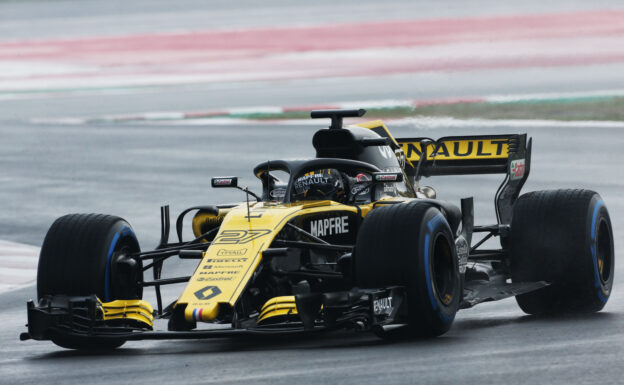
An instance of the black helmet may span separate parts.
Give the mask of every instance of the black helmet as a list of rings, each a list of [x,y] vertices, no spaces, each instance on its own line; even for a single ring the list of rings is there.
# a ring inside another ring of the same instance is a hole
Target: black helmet
[[[293,196],[293,201],[310,200],[332,200],[338,202],[343,202],[348,197],[345,193],[345,185],[341,173],[335,169],[325,169],[308,172],[297,178],[294,183]]]

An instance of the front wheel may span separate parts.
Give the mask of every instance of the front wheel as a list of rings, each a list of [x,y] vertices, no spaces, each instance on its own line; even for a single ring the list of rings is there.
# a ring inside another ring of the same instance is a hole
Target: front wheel
[[[359,232],[356,244],[354,260],[357,285],[363,288],[380,288],[397,285],[406,287],[408,309],[407,326],[400,331],[399,335],[438,336],[449,330],[455,317],[461,298],[461,288],[458,264],[453,235],[445,217],[438,209],[424,202],[415,202],[404,204],[397,204],[380,207],[372,211],[365,219]]]
[[[120,299],[140,299],[142,295],[142,287],[137,284],[143,279],[140,261],[127,257],[131,254],[140,251],[138,242],[130,225],[124,220],[115,216],[92,214],[70,214],[57,219],[47,233],[40,253],[37,277],[37,293],[40,300],[47,295],[89,296],[94,294],[104,302]],[[62,347],[74,349],[101,349],[114,348],[123,344],[123,340],[105,339],[97,340],[59,335],[53,337],[52,341]]]

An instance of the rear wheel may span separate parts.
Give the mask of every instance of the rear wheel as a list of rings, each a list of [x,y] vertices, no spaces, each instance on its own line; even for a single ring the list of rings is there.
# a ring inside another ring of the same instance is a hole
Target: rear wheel
[[[41,249],[37,278],[37,291],[39,299],[48,295],[86,296],[95,294],[104,302],[120,299],[140,299],[142,295],[142,287],[137,284],[142,278],[142,270],[139,261],[127,257],[129,254],[140,251],[138,242],[130,225],[123,219],[113,216],[93,214],[70,214],[57,219],[48,231]],[[60,335],[53,338],[53,342],[62,347],[76,349],[93,349],[114,348],[122,345],[124,340],[99,340],[75,338]]]
[[[608,210],[600,196],[596,192],[585,190],[551,190],[527,193],[520,197],[514,206],[510,242],[512,280],[516,282],[547,280],[551,285],[537,291],[516,296],[518,304],[524,312],[535,315],[567,313],[587,313],[601,310],[609,298],[613,282],[614,270],[614,259],[613,236]]]
[[[424,202],[414,202],[406,204],[398,204],[381,207],[374,210],[366,217],[359,232],[356,244],[354,260],[356,281],[360,288],[381,288],[396,285],[405,286],[407,293],[408,311],[407,326],[395,332],[401,336],[439,336],[450,329],[461,300],[460,277],[453,235],[446,219],[438,209]]]

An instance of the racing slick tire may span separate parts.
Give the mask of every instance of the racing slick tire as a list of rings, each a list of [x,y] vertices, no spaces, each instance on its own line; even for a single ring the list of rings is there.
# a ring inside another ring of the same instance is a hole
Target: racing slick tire
[[[430,337],[439,336],[449,330],[455,317],[461,298],[460,276],[453,234],[446,219],[438,209],[425,202],[412,202],[405,204],[393,204],[374,209],[363,221],[356,241],[354,261],[355,278],[358,286],[362,288],[380,288],[392,286],[404,286],[407,294],[407,326],[386,333],[377,328],[378,335],[384,337]]]
[[[142,287],[137,284],[142,278],[142,271],[139,260],[139,266],[129,269],[118,261],[128,254],[141,251],[133,230],[127,222],[119,217],[97,214],[70,214],[59,218],[53,223],[44,240],[40,253],[37,276],[37,294],[39,299],[46,295],[89,296],[94,294],[104,302],[120,299],[142,299]],[[124,340],[110,339],[97,340],[58,335],[51,340],[59,346],[71,349],[104,349],[115,348],[123,344]]]
[[[612,288],[614,275],[614,249],[612,228],[608,211],[601,197],[594,191],[575,189],[577,190],[552,190],[531,192],[523,195],[515,203],[511,227],[510,245],[512,278],[513,282],[542,281],[550,282],[550,286],[536,291],[516,296],[519,306],[525,313],[533,315],[553,315],[565,313],[588,313],[600,311],[607,302]]]

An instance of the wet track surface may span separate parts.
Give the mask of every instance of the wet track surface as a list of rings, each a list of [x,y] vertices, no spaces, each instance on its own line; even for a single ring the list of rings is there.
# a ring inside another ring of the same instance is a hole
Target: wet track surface
[[[609,208],[615,234],[616,276],[612,296],[603,312],[589,316],[541,319],[524,315],[512,299],[482,305],[460,312],[451,331],[438,339],[389,343],[367,334],[339,333],[303,338],[275,339],[129,342],[117,351],[84,354],[63,350],[49,342],[19,341],[18,334],[25,330],[26,301],[36,295],[34,286],[0,295],[0,383],[146,383],[165,382],[206,383],[446,383],[620,383],[624,370],[624,269],[618,255],[624,244],[624,154],[624,131],[620,128],[542,126],[538,128],[499,127],[425,128],[417,123],[388,126],[395,136],[431,136],[528,132],[534,139],[531,175],[523,191],[553,188],[586,188],[598,191]],[[532,68],[466,72],[405,74],[365,78],[302,80],[185,86],[143,91],[137,94],[107,94],[1,101],[0,113],[0,238],[39,246],[53,219],[69,212],[100,212],[122,216],[132,224],[144,249],[155,247],[159,233],[159,205],[170,204],[173,214],[193,205],[243,200],[242,192],[209,189],[210,176],[237,175],[254,189],[260,185],[250,173],[255,164],[271,159],[314,156],[311,140],[316,125],[248,125],[172,126],[158,123],[57,125],[32,123],[29,119],[43,117],[92,116],[143,111],[184,110],[266,104],[310,104],[336,101],[415,97],[425,98],[511,92],[579,91],[624,86],[621,63],[559,68]],[[119,33],[151,32],[159,22],[169,28],[202,28],[202,16],[222,27],[239,23],[246,26],[288,21],[277,11],[255,19],[248,11],[235,18],[225,5],[207,10],[196,4],[181,7],[170,19],[166,3],[155,3],[156,11],[144,13],[139,5],[127,12],[90,2],[85,10],[64,13],[43,2],[14,2],[5,8],[12,22],[0,24],[0,36],[37,37],[48,31],[51,35],[115,33],[110,22],[117,20]],[[439,197],[457,203],[464,196],[474,196],[476,223],[486,224],[494,222],[493,197],[500,180],[497,175],[426,179],[438,191]],[[437,17],[503,13],[498,2],[483,1],[474,5],[441,9],[409,5],[409,17]],[[344,17],[348,20],[376,19],[378,9],[366,1],[359,12]],[[192,271],[193,263],[170,262],[164,265],[172,276]],[[551,2],[552,10],[576,10],[588,7],[584,2]],[[522,6],[524,12],[540,12],[545,4],[529,1]],[[175,284],[165,292],[165,300],[172,300],[183,287]],[[322,15],[323,3],[308,11],[308,19]],[[383,83],[382,90],[371,92],[370,83]],[[396,7],[386,18],[402,18]],[[40,29],[24,27],[35,18]],[[101,15],[86,19],[90,7]],[[286,5],[278,2],[273,6],[283,12]],[[147,290],[146,298],[153,302],[153,295]],[[333,14],[328,21],[340,19]]]
[[[34,287],[0,295],[3,308],[0,314],[0,373],[12,383],[43,381],[56,381],[65,383],[110,382],[110,376],[127,381],[147,382],[184,380],[191,383],[257,381],[276,383],[331,381],[349,383],[368,381],[395,383],[448,382],[462,381],[474,383],[576,382],[617,383],[622,372],[624,301],[621,264],[617,264],[614,292],[604,312],[589,316],[558,319],[539,319],[523,315],[513,299],[461,311],[451,332],[436,340],[387,343],[368,335],[341,333],[305,339],[259,340],[154,341],[130,342],[117,352],[83,355],[63,350],[47,342],[18,342],[17,337],[25,321],[25,301],[34,295]],[[235,174],[254,187],[250,169],[255,164],[278,155],[289,157],[312,155],[310,140],[314,126],[246,127],[176,127],[174,134],[169,127],[145,126],[101,126],[79,127],[21,126],[20,131],[29,135],[8,135],[14,130],[0,129],[3,138],[13,138],[1,145],[0,152],[16,154],[7,176],[28,204],[19,209],[20,216],[2,221],[2,232],[20,231],[28,241],[37,245],[53,218],[67,212],[97,211],[121,215],[133,224],[145,248],[154,246],[158,232],[158,204],[170,203],[174,212],[191,205],[238,198],[237,193],[229,195],[208,189],[209,175]],[[548,127],[528,131],[535,141],[532,170],[525,191],[558,187],[585,187],[599,191],[610,209],[616,238],[616,251],[623,243],[622,171],[618,168],[618,150],[624,143],[624,135],[617,129],[593,130],[590,138],[584,129]],[[475,195],[477,223],[493,221],[492,197],[499,180],[494,176],[473,176],[458,179],[440,178],[426,181],[437,188],[442,198],[454,201],[466,195]],[[397,136],[435,134],[404,125],[393,130]],[[4,189],[0,196],[3,201],[15,200],[18,192]],[[171,272],[179,274],[193,266],[171,263]],[[221,152],[248,154],[223,161]],[[158,149],[159,156],[146,155],[141,148]],[[166,298],[173,299],[179,286],[169,288]],[[453,133],[475,132],[476,128],[467,128]],[[236,139],[242,134],[248,139],[242,143]],[[490,133],[510,132],[503,127]],[[443,135],[449,131],[436,130],[435,135]]]

